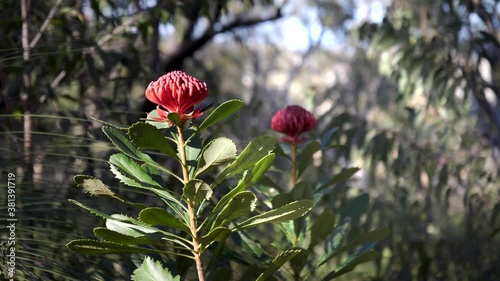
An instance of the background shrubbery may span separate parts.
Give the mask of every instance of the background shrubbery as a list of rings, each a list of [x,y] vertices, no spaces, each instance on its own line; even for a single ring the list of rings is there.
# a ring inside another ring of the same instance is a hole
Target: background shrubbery
[[[130,210],[112,201],[90,200],[73,186],[72,177],[76,174],[95,175],[107,183],[115,183],[105,160],[114,152],[93,117],[117,124],[131,124],[144,117],[151,105],[145,104],[144,91],[148,83],[167,71],[180,68],[208,83],[210,101],[218,104],[230,98],[242,99],[245,103],[237,119],[223,128],[223,134],[236,140],[239,151],[255,136],[270,134],[270,119],[275,111],[289,104],[300,104],[314,113],[318,120],[318,126],[310,138],[328,138],[332,148],[315,154],[307,176],[320,181],[338,173],[345,167],[361,167],[352,179],[339,185],[329,198],[332,208],[338,208],[346,201],[365,193],[370,194],[370,207],[359,218],[363,231],[385,226],[392,230],[390,236],[377,246],[382,255],[376,262],[360,266],[345,280],[499,280],[500,216],[498,169],[500,138],[499,68],[500,54],[498,1],[362,1],[350,3],[343,1],[288,1],[281,7],[282,1],[212,1],[57,1],[0,0],[0,76],[1,140],[0,169],[5,179],[10,171],[16,173],[18,180],[18,275],[27,280],[128,280],[135,262],[124,256],[89,257],[72,254],[63,245],[73,239],[91,236],[91,229],[102,222],[66,201],[73,198],[112,212]],[[117,194],[132,201],[156,202],[145,194],[121,185],[113,185]],[[286,39],[287,30],[300,28],[307,35],[291,44]],[[271,172],[269,176],[284,185],[288,181]],[[288,162],[277,160],[276,167],[288,170]],[[27,3],[27,21],[23,20],[23,3]],[[0,194],[3,203],[7,194]]]

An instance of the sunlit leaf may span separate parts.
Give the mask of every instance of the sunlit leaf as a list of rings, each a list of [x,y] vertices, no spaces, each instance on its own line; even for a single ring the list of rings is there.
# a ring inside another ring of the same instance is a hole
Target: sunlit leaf
[[[236,112],[243,106],[243,102],[240,100],[230,100],[223,103],[216,108],[202,123],[198,128],[199,133],[200,132],[222,120],[230,116]]]
[[[268,136],[260,136],[253,140],[241,153],[234,162],[233,162],[222,171],[215,181],[216,183],[220,182],[228,177],[236,175],[241,174],[248,169],[252,167],[265,156],[272,152],[276,144],[276,139],[272,137]]]
[[[84,192],[94,196],[114,196],[115,194],[111,191],[107,185],[106,185],[100,180],[94,177],[85,175],[78,175],[73,178],[73,179],[77,186],[83,188]]]
[[[223,164],[235,158],[237,151],[236,146],[233,141],[227,138],[217,138],[209,143],[205,148],[202,153],[202,155],[198,164],[198,167],[196,175],[199,175],[206,171],[210,167]]]
[[[233,231],[237,230],[237,231],[251,228],[264,223],[278,223],[286,221],[295,219],[301,217],[311,210],[313,206],[313,202],[310,200],[299,200],[281,207],[264,213],[253,217],[241,223],[233,229]]]
[[[167,268],[163,268],[162,264],[158,261],[154,261],[151,257],[145,257],[144,261],[141,266],[134,270],[132,277],[132,280],[137,281],[181,281],[180,276],[175,276],[175,278]]]
[[[161,132],[154,126],[143,122],[139,122],[132,125],[128,130],[128,135],[133,143],[140,149],[149,149],[156,150],[160,151],[173,158],[178,160],[177,152],[173,149],[169,142]]]
[[[82,254],[98,255],[105,254],[120,254],[143,253],[155,253],[162,254],[166,252],[150,248],[145,248],[136,246],[126,245],[111,242],[85,239],[84,239],[70,241],[66,246],[67,248],[74,252]]]
[[[127,177],[131,178],[135,181],[137,181],[145,185],[155,187],[161,187],[161,185],[153,180],[150,175],[149,175],[143,170],[139,164],[125,155],[120,153],[110,156],[109,163],[127,174]]]
[[[156,109],[155,109],[148,113],[148,120],[146,120],[146,123],[151,125],[157,128],[158,129],[164,129],[168,128],[172,126],[171,123],[170,123],[163,121],[156,121],[153,119],[159,119],[161,118]]]
[[[145,244],[152,243],[152,240],[148,237],[134,237],[127,235],[102,227],[98,227],[93,229],[93,231],[96,236],[107,241],[116,243],[121,244],[131,245]]]

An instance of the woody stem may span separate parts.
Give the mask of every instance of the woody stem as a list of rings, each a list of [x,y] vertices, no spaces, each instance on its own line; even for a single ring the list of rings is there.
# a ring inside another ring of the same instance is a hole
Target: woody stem
[[[188,199],[186,199],[188,209],[188,213],[190,221],[190,228],[192,239],[193,244],[193,248],[192,252],[195,259],[198,276],[199,281],[205,281],[204,267],[201,259],[200,248],[200,240],[197,231],[197,225],[195,211],[196,207],[195,202]],[[181,127],[177,126],[178,137],[179,143],[179,151],[181,160],[184,184],[187,184],[189,181],[189,174],[187,166],[185,143],[183,132]]]

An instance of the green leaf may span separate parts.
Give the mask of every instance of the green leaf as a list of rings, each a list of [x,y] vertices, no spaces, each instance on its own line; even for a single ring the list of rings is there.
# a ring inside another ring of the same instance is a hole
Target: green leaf
[[[122,131],[113,127],[107,126],[103,126],[102,130],[116,147],[125,154],[130,157],[140,161],[149,162],[154,162],[150,156],[139,151],[132,143],[126,134]]]
[[[360,245],[371,242],[375,241],[379,241],[384,239],[390,234],[390,230],[389,229],[385,227],[381,227],[368,232],[362,233],[357,234],[352,240],[347,243],[347,245],[341,247],[336,250],[337,254],[344,251],[348,251]]]
[[[149,190],[150,188],[127,176],[122,172],[122,170],[117,167],[113,165],[110,165],[110,171],[115,175],[115,179],[116,178],[126,185],[134,187],[136,187]]]
[[[178,113],[172,112],[170,113],[168,113],[167,117],[169,121],[176,125],[176,126],[180,126],[180,117]]]
[[[93,229],[93,231],[96,236],[110,242],[129,245],[132,244],[138,245],[136,244],[147,244],[152,243],[152,240],[148,238],[144,237],[134,237],[122,234],[118,232],[102,227],[98,227]]]
[[[253,217],[241,223],[232,230],[236,231],[248,229],[264,223],[278,223],[286,221],[295,219],[301,217],[311,210],[313,206],[313,202],[310,200],[299,200],[281,207],[264,213]]]
[[[91,119],[96,121],[104,125],[115,128],[115,129],[122,130],[126,131],[128,128],[120,125],[110,123],[93,117],[90,117]]]
[[[139,164],[125,155],[120,153],[110,156],[109,163],[117,168],[121,171],[123,171],[130,176],[131,176],[134,181],[138,181],[143,184],[148,186],[155,187],[161,187],[161,185],[153,180],[150,175],[149,175],[143,170]],[[119,178],[119,174],[114,174]]]
[[[363,213],[367,211],[368,207],[369,199],[369,195],[366,193],[362,194],[361,194],[347,202],[346,205],[341,208],[340,211],[341,220],[343,221],[344,219],[349,218],[350,221],[355,222],[359,221],[360,218]]]
[[[216,108],[202,123],[198,128],[198,132],[200,132],[222,120],[228,117],[238,111],[243,105],[243,101],[239,100],[230,100],[223,103]]]
[[[75,200],[69,199],[68,200],[68,201],[88,211],[92,214],[99,217],[106,219],[114,219],[109,215],[104,213],[98,210],[87,206]]]
[[[257,239],[253,239],[253,238],[249,236],[249,233],[243,232],[239,232],[235,234],[241,239],[239,244],[237,245],[244,251],[248,253],[250,253],[254,256],[259,257],[261,257],[263,253],[263,250],[261,245]]]
[[[329,129],[323,133],[320,140],[321,144],[321,148],[322,150],[326,149],[329,145],[334,135],[339,129],[339,127],[334,127],[330,129]]]
[[[286,238],[290,245],[294,243],[296,243],[295,242],[297,238],[295,231],[295,224],[293,220],[292,220],[281,223],[279,226],[278,226],[284,234]],[[284,248],[278,247],[276,248],[279,248],[277,249],[284,250]]]
[[[293,195],[290,193],[280,193],[273,198],[271,202],[273,207],[274,208],[278,208],[283,206],[294,201]]]
[[[293,196],[293,200],[297,200],[304,199],[313,200],[314,194],[314,193],[309,183],[305,182],[299,182],[293,189],[291,192],[292,196]]]
[[[213,229],[208,233],[201,238],[200,249],[200,253],[207,249],[210,245],[216,241],[225,239],[231,235],[231,231],[228,228],[224,227],[217,227]]]
[[[190,234],[189,226],[185,224],[177,218],[168,212],[164,209],[156,207],[151,207],[144,209],[139,213],[138,218],[143,222],[150,225],[163,225],[175,228],[183,231]]]
[[[208,144],[203,151],[202,156],[198,164],[198,167],[196,177],[206,171],[210,167],[223,164],[235,158],[237,151],[236,146],[233,141],[227,138],[217,138]]]
[[[247,183],[247,185],[251,185],[255,184],[260,181],[267,171],[271,166],[272,165],[276,155],[272,153],[265,156],[261,159],[252,167],[251,172],[252,177],[251,178],[250,182]]]
[[[171,124],[167,122],[163,121],[156,121],[151,118],[161,118],[156,109],[148,113],[148,120],[146,120],[146,123],[151,125],[157,128],[158,129],[165,129],[171,127]]]
[[[106,185],[100,180],[94,177],[85,175],[78,175],[73,178],[73,179],[75,183],[76,183],[78,187],[83,188],[84,192],[89,194],[93,196],[115,196],[115,194],[111,191],[107,185]]]
[[[145,257],[144,261],[141,266],[134,270],[132,277],[132,280],[137,281],[181,281],[180,276],[175,276],[175,278],[167,268],[163,268],[162,264],[158,261],[154,261],[151,257]]]
[[[290,266],[295,275],[300,275],[300,274],[309,261],[309,259],[310,253],[314,253],[315,252],[310,252],[306,250],[303,250],[293,257],[290,261]],[[307,281],[307,278],[303,278],[306,279]]]
[[[115,231],[122,234],[138,238],[141,237],[145,237],[157,239],[158,238],[164,239],[170,241],[179,245],[183,248],[180,249],[188,250],[192,249],[190,241],[172,233],[163,231],[157,228],[145,225],[145,224],[137,220],[124,215],[113,214],[111,219],[106,220],[106,227],[111,230]]]
[[[213,224],[212,229],[216,227],[222,226],[235,219],[240,217],[251,213],[255,208],[257,199],[253,193],[249,191],[244,191],[235,195],[221,210]]]
[[[288,261],[304,250],[300,248],[295,248],[293,249],[287,250],[283,252],[274,259],[273,260],[264,271],[256,280],[257,281],[265,281],[271,276]]]
[[[343,264],[338,267],[332,272],[325,276],[322,280],[322,281],[326,281],[331,280],[352,271],[357,265],[375,260],[379,257],[379,253],[375,251],[367,251],[369,252],[365,252],[358,255],[354,255],[348,258]]]
[[[249,186],[254,184],[262,177],[272,164],[275,158],[275,154],[269,154],[256,163],[254,167],[250,170],[245,173],[243,177],[238,183],[238,185],[220,199],[216,206],[212,212],[215,213],[219,211],[222,207],[226,205],[228,201],[232,199],[235,195],[244,190],[248,188]]]
[[[311,166],[313,159],[313,154],[319,150],[320,150],[320,146],[319,142],[315,141],[313,141],[308,143],[306,147],[299,153],[297,160],[297,165],[298,177],[300,177],[307,168]]]
[[[157,189],[150,190],[162,198],[166,204],[176,212],[176,214],[186,222],[190,222],[187,214],[187,209],[179,200],[176,196],[177,196],[177,194],[170,192],[172,191]]]
[[[317,261],[316,268],[317,268],[324,264],[337,255],[337,248],[338,250],[340,244],[343,242],[346,235],[348,231],[350,225],[349,223],[345,223],[338,227],[337,229],[337,233],[334,235],[332,240],[328,242],[326,246],[327,250],[323,255],[318,258],[318,263]]]
[[[248,169],[252,167],[264,157],[272,152],[276,144],[276,139],[272,137],[268,136],[260,136],[253,140],[249,144],[241,153],[234,162],[233,162],[223,170],[217,178],[214,184],[219,183],[228,177],[236,175],[241,174]]]
[[[346,180],[353,176],[356,172],[360,170],[360,168],[354,167],[352,168],[344,168],[340,173],[336,175],[331,179],[316,189],[316,193],[339,182],[345,181]]]
[[[118,220],[120,219],[116,215],[112,215],[113,219],[106,220],[106,228],[125,235],[138,238],[139,237],[144,237],[150,234],[159,233],[160,231],[159,229],[152,227],[137,225]]]
[[[197,179],[193,179],[195,180],[191,180],[184,186],[183,191],[183,196],[189,200],[193,202],[194,201],[196,205],[200,204],[203,200],[209,200],[212,195],[213,192],[209,185],[202,181]]]
[[[334,231],[335,227],[335,221],[336,219],[332,212],[328,209],[325,209],[319,216],[315,218],[313,224],[310,229],[311,235],[310,243],[308,249],[311,250],[320,242],[324,240]]]
[[[139,122],[132,125],[128,130],[128,135],[132,142],[134,144],[140,149],[149,149],[156,150],[160,151],[173,158],[179,161],[176,151],[172,148],[170,144],[164,135],[154,126],[143,122]]]
[[[161,171],[155,167],[147,164],[148,163],[145,163],[141,165],[141,169],[150,176],[153,180],[155,182],[163,186],[164,186],[164,181],[161,175]]]
[[[125,245],[111,242],[94,240],[86,239],[81,239],[79,240],[74,240],[69,242],[66,246],[71,251],[82,254],[98,255],[107,254],[120,254],[143,253],[153,253],[164,254],[165,251],[158,250],[150,248],[144,248],[136,246]]]

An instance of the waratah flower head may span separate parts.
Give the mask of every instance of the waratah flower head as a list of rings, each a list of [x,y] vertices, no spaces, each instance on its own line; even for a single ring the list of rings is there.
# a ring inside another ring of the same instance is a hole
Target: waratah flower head
[[[271,123],[271,128],[276,131],[284,134],[288,136],[280,138],[280,142],[285,142],[293,144],[296,144],[304,141],[306,139],[300,135],[303,133],[309,131],[315,128],[317,124],[316,118],[311,113],[300,106],[296,105],[293,105],[277,111],[272,118]]]
[[[191,76],[181,71],[173,71],[162,76],[157,80],[150,83],[145,92],[146,98],[157,105],[157,112],[160,118],[151,118],[152,120],[170,122],[168,118],[168,113],[177,113],[181,117],[178,125],[182,125],[187,120],[197,118],[203,114],[200,107],[196,109],[194,106],[205,99],[208,95],[208,90],[206,84]]]

